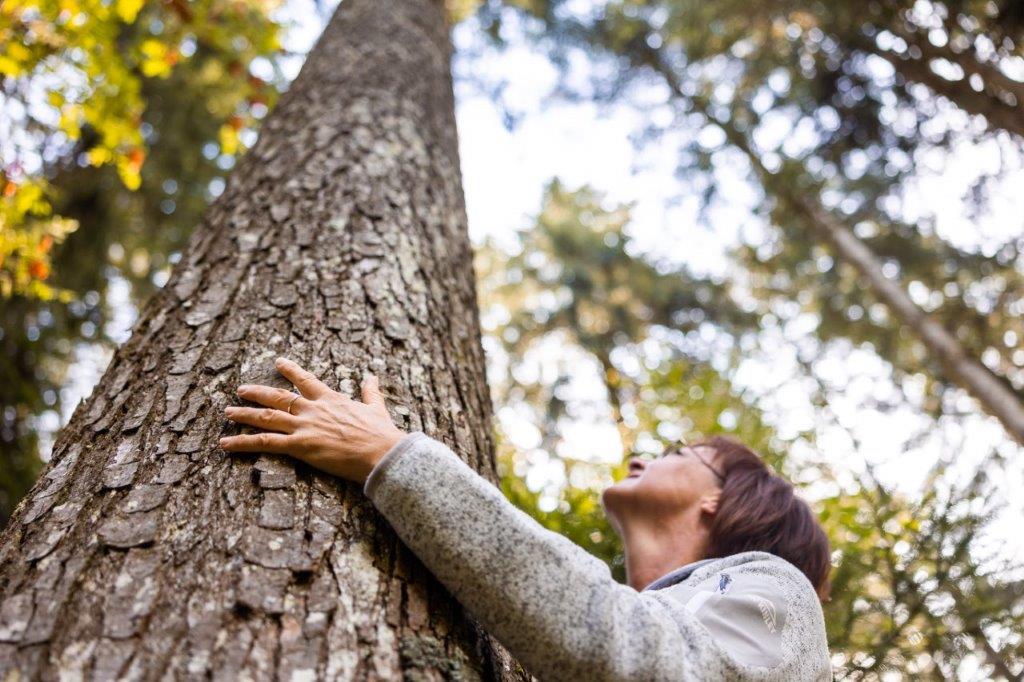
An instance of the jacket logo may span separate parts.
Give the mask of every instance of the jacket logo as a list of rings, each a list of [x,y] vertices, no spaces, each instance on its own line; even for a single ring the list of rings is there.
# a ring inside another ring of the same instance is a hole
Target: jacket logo
[[[763,620],[767,628],[770,633],[775,633],[777,620],[775,606],[771,601],[758,595],[752,595],[759,608]]]
[[[721,573],[719,579],[718,592],[721,594],[725,594],[729,587],[732,581],[731,577],[726,573]]]

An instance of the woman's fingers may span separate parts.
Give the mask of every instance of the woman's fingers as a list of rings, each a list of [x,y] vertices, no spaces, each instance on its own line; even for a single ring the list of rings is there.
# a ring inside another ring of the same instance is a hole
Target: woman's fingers
[[[225,409],[225,414],[228,419],[235,422],[263,429],[288,433],[293,432],[297,426],[297,421],[294,416],[280,410],[231,406]]]
[[[285,358],[277,358],[276,363],[277,370],[296,386],[304,397],[314,400],[332,391],[314,375],[301,367],[296,363]]]
[[[260,385],[240,385],[236,391],[238,396],[261,405],[285,412],[296,413],[304,399],[296,393],[283,389]]]
[[[220,438],[219,446],[226,451],[233,452],[261,452],[281,454],[287,454],[295,456],[299,456],[299,440],[293,436],[281,433],[263,433],[237,435]]]

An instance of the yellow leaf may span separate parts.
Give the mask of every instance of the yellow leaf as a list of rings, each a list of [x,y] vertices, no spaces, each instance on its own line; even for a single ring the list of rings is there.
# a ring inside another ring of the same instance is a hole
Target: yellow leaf
[[[133,23],[143,3],[142,0],[117,0],[115,8],[118,16],[124,23]]]
[[[119,165],[118,167],[119,175],[126,188],[133,191],[137,190],[141,184],[141,176],[139,172],[129,168]]]
[[[12,41],[6,44],[7,56],[22,63],[28,61],[31,56],[30,52],[23,44]]]
[[[114,157],[109,149],[101,147],[95,147],[90,149],[87,155],[90,163],[95,166],[99,166],[111,160]]]
[[[158,40],[150,38],[142,42],[140,49],[143,56],[141,67],[143,74],[149,77],[164,77],[170,74],[173,61],[168,59],[168,48],[164,43]]]
[[[11,77],[17,77],[22,73],[23,69],[19,63],[9,58],[4,55],[0,55],[0,74]]]
[[[219,141],[223,154],[233,155],[238,151],[239,145],[239,139],[237,131],[230,125],[226,124],[221,126],[219,133]]]
[[[140,49],[143,55],[152,59],[163,59],[167,51],[166,45],[162,42],[152,38],[148,38],[142,42]]]

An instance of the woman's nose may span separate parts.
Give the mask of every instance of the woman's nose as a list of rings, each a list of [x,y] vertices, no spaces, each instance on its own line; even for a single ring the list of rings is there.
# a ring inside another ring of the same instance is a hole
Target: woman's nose
[[[643,470],[646,465],[645,461],[636,457],[634,457],[629,459],[628,465],[628,469],[630,473],[637,473]]]

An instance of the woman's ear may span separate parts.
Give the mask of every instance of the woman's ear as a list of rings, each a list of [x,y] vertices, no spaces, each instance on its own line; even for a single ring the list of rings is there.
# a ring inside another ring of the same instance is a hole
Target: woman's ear
[[[721,490],[715,490],[715,491],[707,494],[701,497],[699,504],[702,513],[713,517],[717,512],[720,499]]]

